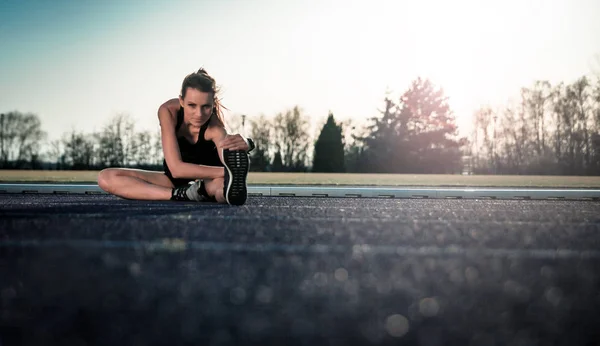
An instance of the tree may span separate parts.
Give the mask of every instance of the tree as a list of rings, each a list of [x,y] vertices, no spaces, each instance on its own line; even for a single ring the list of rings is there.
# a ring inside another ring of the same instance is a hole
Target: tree
[[[487,173],[493,162],[493,155],[494,147],[493,149],[494,141],[491,139],[493,131],[493,117],[495,116],[493,110],[488,106],[482,106],[473,113],[474,132],[472,142],[472,151],[476,153],[475,171],[481,172],[483,167],[488,167],[484,169]]]
[[[407,113],[403,118],[407,118],[407,134],[410,151],[409,159],[413,162],[413,171],[420,173],[456,173],[461,171],[461,154],[460,149],[461,141],[458,137],[455,117],[448,104],[448,99],[441,88],[437,88],[430,80],[418,78],[413,83],[410,89],[402,95],[400,115]]]
[[[271,161],[269,152],[271,148],[271,141],[273,124],[262,114],[256,121],[251,121],[251,134],[250,136],[255,143],[256,147],[250,154],[251,165],[250,167],[252,171],[257,171],[264,172],[269,170]]]
[[[498,173],[537,174],[588,175],[600,174],[600,82],[595,88],[587,77],[582,77],[570,84],[561,83],[552,87],[548,82],[536,81],[531,88],[521,88],[520,105],[509,105],[502,111],[494,112],[494,116],[483,108],[477,112],[473,142],[478,157],[489,157],[490,150],[496,147],[496,156],[479,166],[478,172],[489,171],[490,165],[498,164]],[[498,117],[497,140],[489,140],[488,128],[490,127],[490,118]]]
[[[364,154],[364,142],[362,139],[367,137],[366,134],[367,129],[363,126],[358,126],[355,121],[347,120],[342,124],[342,128],[344,131],[344,148],[345,166],[346,172],[354,173],[358,173],[367,171],[367,167],[362,163],[365,159]]]
[[[364,140],[365,146],[366,164],[376,172],[397,173],[455,173],[461,171],[462,157],[460,149],[464,141],[458,138],[455,118],[441,89],[435,87],[431,81],[418,78],[412,83],[410,88],[401,96],[397,104],[386,96],[385,103],[385,110],[381,111],[382,117],[373,119],[373,124],[369,128],[370,132]]]
[[[160,166],[163,162],[164,158],[164,153],[162,149],[162,138],[161,133],[159,128],[154,134],[152,141],[153,141],[152,148],[152,155],[153,161],[152,159],[151,164]]]
[[[49,143],[49,147],[46,153],[46,156],[49,161],[55,165],[56,169],[66,169],[66,158],[65,153],[63,148],[64,146],[64,142],[60,140],[53,140]]]
[[[569,92],[569,96],[574,103],[575,109],[575,116],[577,127],[578,151],[582,157],[582,161],[580,165],[582,173],[587,173],[591,164],[591,146],[590,125],[589,123],[591,118],[592,112],[589,101],[590,97],[589,92],[590,85],[586,77],[582,77],[572,84]]]
[[[272,161],[271,168],[272,166],[271,170],[274,172],[283,172],[285,169],[284,164],[283,166],[282,156],[280,151],[277,151],[274,156],[273,163]]]
[[[99,146],[98,158],[100,166],[117,166],[121,167],[130,165],[135,155],[135,136],[134,123],[130,116],[126,114],[118,114],[109,120],[107,124],[101,132],[97,134]]]
[[[508,105],[503,111],[498,113],[499,118],[501,119],[497,120],[498,126],[497,132],[501,140],[496,143],[497,147],[501,147],[501,153],[497,153],[497,160],[502,161],[505,170],[504,173],[517,174],[523,174],[526,163],[524,160],[524,148],[526,144],[525,139],[520,136],[518,113],[518,111],[514,105]]]
[[[40,143],[46,138],[47,134],[41,128],[41,122],[39,118],[36,114],[30,113],[25,114],[17,111],[13,111],[6,114],[0,114],[0,167],[5,168],[23,168],[28,162],[32,163],[39,157],[40,149]]]
[[[71,169],[78,170],[86,170],[92,168],[94,165],[95,150],[94,149],[94,140],[92,136],[88,136],[83,133],[74,130],[69,134],[63,137],[63,141],[65,149],[64,157],[65,156],[66,163],[70,165]]]
[[[564,148],[563,143],[563,128],[564,128],[562,115],[566,110],[567,106],[563,96],[564,94],[564,85],[565,84],[561,83],[553,88],[553,97],[552,104],[553,102],[554,124],[554,141],[553,148],[555,160],[557,164],[557,169],[560,174],[565,171],[561,164],[561,160],[563,156],[563,152]]]
[[[406,139],[406,136],[402,136],[405,130],[405,125],[406,121],[402,121],[399,117],[403,117],[407,114],[399,114],[396,105],[388,96],[384,99],[385,109],[379,111],[383,116],[371,118],[372,124],[368,125],[366,129],[366,133],[361,136],[357,136],[357,141],[363,145],[364,149],[360,158],[362,163],[356,165],[364,167],[364,172],[390,173],[400,171],[400,167],[405,167],[406,148],[403,143]]]
[[[547,127],[545,126],[547,121],[546,116],[546,110],[548,105],[552,99],[552,90],[549,82],[545,81],[535,81],[533,88],[524,88],[522,93],[523,101],[527,109],[531,123],[530,127],[531,131],[534,135],[533,142],[533,147],[538,157],[542,157],[545,153],[546,149],[546,135]]]
[[[329,113],[327,120],[322,129],[314,147],[314,154],[312,172],[345,172],[344,149],[344,142],[342,134],[342,126],[337,124],[332,113]]]
[[[147,168],[152,164],[152,150],[153,152],[152,134],[148,131],[142,131],[134,134],[133,141],[133,148],[132,152],[136,154],[132,157],[132,161],[137,165],[135,166]]]
[[[600,70],[597,75],[596,84],[595,84],[592,92],[593,116],[593,122],[592,149],[592,174],[596,175],[600,175]],[[597,55],[597,60],[599,68],[600,66],[600,55]]]
[[[274,120],[274,136],[275,150],[280,153],[284,169],[290,171],[305,171],[307,163],[307,152],[309,144],[308,121],[308,117],[302,114],[301,108],[297,106],[292,109],[285,112],[277,114]]]

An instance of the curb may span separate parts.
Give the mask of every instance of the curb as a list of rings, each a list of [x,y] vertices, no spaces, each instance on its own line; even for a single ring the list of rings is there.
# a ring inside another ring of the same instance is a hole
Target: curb
[[[531,200],[600,200],[600,189],[566,189],[522,188],[447,188],[423,187],[417,188],[373,187],[285,186],[249,185],[248,190],[249,196],[296,197],[360,198],[388,198],[411,199],[508,199]],[[0,184],[0,193],[22,194],[108,194],[95,184]]]

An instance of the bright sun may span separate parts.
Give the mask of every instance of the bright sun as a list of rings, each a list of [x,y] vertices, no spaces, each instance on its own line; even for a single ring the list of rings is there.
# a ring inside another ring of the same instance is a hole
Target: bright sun
[[[519,67],[516,62],[519,57],[515,53],[526,44],[519,40],[527,26],[536,24],[536,19],[523,9],[535,10],[540,1],[525,3],[515,1],[493,2],[471,1],[420,1],[408,2],[393,1],[375,2],[376,6],[364,15],[365,21],[360,27],[360,36],[371,40],[371,61],[369,65],[373,74],[396,90],[404,90],[408,85],[397,85],[390,79],[400,75],[402,81],[412,79],[418,76],[429,78],[437,85],[443,88],[457,119],[459,127],[463,133],[470,130],[473,105],[503,102],[509,93],[519,92],[510,88],[508,82],[518,79]],[[384,52],[388,55],[383,60],[380,55]],[[366,10],[356,6],[355,10]]]

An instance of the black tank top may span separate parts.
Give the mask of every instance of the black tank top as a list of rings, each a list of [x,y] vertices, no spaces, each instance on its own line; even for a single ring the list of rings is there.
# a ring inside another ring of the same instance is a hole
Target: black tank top
[[[191,163],[201,165],[224,167],[218,155],[217,149],[214,142],[205,140],[204,136],[213,115],[211,117],[201,126],[196,143],[192,144],[184,137],[178,135],[177,139],[182,161],[187,163]],[[177,114],[177,123],[175,129],[176,134],[183,122],[183,110],[181,107]],[[172,175],[165,160],[163,160],[163,165],[166,175],[172,179]]]

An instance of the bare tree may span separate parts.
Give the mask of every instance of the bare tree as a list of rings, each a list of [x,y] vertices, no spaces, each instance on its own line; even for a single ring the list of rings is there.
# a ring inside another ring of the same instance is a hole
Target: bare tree
[[[554,130],[554,154],[556,162],[559,167],[559,171],[562,173],[563,169],[561,166],[561,161],[563,157],[563,132],[565,126],[563,122],[563,115],[567,110],[567,106],[564,95],[565,95],[565,87],[563,83],[561,83],[553,88],[553,109],[555,117]]]
[[[153,164],[160,165],[164,159],[164,154],[162,148],[162,142],[160,129],[156,130],[153,137],[152,138],[153,143],[152,150],[152,154],[153,160],[151,161]]]
[[[46,138],[47,134],[41,128],[41,122],[39,118],[36,114],[28,113],[25,114],[15,111],[4,114],[0,114],[0,166],[4,168],[11,166],[15,168],[19,168],[34,158],[39,157],[40,149],[40,143]]]
[[[135,127],[134,122],[130,116],[126,114],[118,114],[109,120],[109,121],[102,131],[98,133],[99,153],[98,157],[100,165],[107,166],[127,166],[131,164],[135,154]]]
[[[254,171],[268,171],[270,167],[272,152],[271,154],[272,148],[271,144],[274,130],[272,121],[261,114],[256,120],[250,120],[251,131],[250,136],[255,143],[256,147],[250,154],[251,162],[252,160],[251,169]]]
[[[572,86],[567,86],[565,93],[563,96],[561,111],[561,118],[564,129],[563,133],[564,133],[566,151],[565,155],[568,174],[574,174],[578,167],[576,160],[576,152],[577,146],[576,133],[577,131],[576,126],[576,122],[574,118],[575,110],[575,105],[572,96],[573,94],[571,90]]]
[[[49,144],[48,148],[46,152],[46,159],[50,162],[57,165],[55,166],[59,169],[63,168],[65,161],[64,148],[63,150],[64,142],[61,140],[52,140]]]
[[[592,91],[591,99],[593,106],[593,118],[592,151],[593,155],[592,164],[592,174],[596,175],[600,175],[600,71],[599,69],[597,79]],[[598,55],[598,65],[600,69],[600,55]]]
[[[491,139],[493,131],[493,118],[494,114],[492,109],[488,106],[482,107],[475,111],[473,115],[474,130],[473,128],[472,152],[475,153],[477,158],[475,166],[478,168],[491,165],[493,161],[494,141]],[[481,161],[480,161],[482,157],[486,159]]]
[[[545,120],[546,111],[552,100],[552,89],[549,82],[545,81],[536,81],[532,89],[524,88],[522,94],[523,102],[526,107],[527,112],[531,121],[530,131],[535,134],[534,143],[534,148],[538,157],[542,157],[545,153],[546,147],[546,118]]]
[[[274,138],[275,148],[277,152],[281,152],[283,164],[288,170],[297,171],[302,171],[306,170],[307,161],[308,157],[307,154],[310,141],[308,129],[309,122],[307,116],[303,114],[300,108],[297,106],[292,109],[285,112],[277,114],[274,120]]]
[[[590,86],[588,79],[586,77],[582,77],[573,84],[571,91],[574,99],[576,110],[576,116],[578,124],[578,130],[582,135],[582,142],[580,145],[580,150],[582,150],[583,158],[583,168],[587,171],[591,165],[591,149],[590,132],[592,113],[589,88]]]
[[[95,150],[94,137],[74,130],[72,132],[63,136],[63,144],[65,149],[64,154],[66,164],[70,165],[70,168],[76,170],[90,169],[94,166]]]
[[[500,128],[498,131],[503,139],[502,155],[504,158],[506,169],[513,173],[522,173],[523,165],[523,157],[521,148],[522,142],[514,125],[517,121],[516,109],[510,105],[508,105],[501,114]]]
[[[152,164],[152,153],[153,149],[152,134],[148,131],[136,132],[133,139],[131,163],[133,163],[138,166],[146,166]]]

